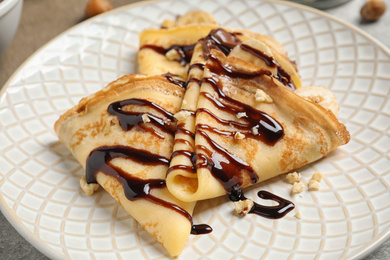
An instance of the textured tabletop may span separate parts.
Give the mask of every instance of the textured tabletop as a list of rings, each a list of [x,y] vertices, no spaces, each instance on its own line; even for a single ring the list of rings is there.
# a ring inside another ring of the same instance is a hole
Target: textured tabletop
[[[62,32],[84,20],[84,13],[87,0],[69,0],[65,1],[57,0],[24,0],[24,4],[22,16],[18,30],[15,38],[5,53],[0,55],[0,88],[23,62],[32,54],[43,45]],[[388,9],[384,16],[378,21],[374,23],[370,23],[362,22],[359,14],[361,6],[364,4],[365,0],[353,0],[339,7],[326,10],[326,12],[339,18],[346,22],[356,26],[371,35],[388,48],[390,48],[390,32],[389,28],[390,20],[390,0],[385,0],[388,5]],[[37,250],[19,235],[0,212],[0,259],[4,260],[9,259],[47,259],[44,255]],[[387,240],[375,251],[365,258],[370,260],[377,259],[390,259],[390,240]],[[129,0],[111,0],[115,8],[117,7],[137,1]]]

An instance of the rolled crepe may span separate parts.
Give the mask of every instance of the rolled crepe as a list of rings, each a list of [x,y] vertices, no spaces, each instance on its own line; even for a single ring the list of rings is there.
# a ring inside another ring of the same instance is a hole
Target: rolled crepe
[[[233,201],[245,187],[293,170],[325,156],[339,146],[348,142],[350,137],[344,125],[339,122],[333,113],[316,104],[301,98],[275,78],[271,71],[257,66],[239,58],[239,52],[234,55],[226,57],[224,53],[216,49],[211,49],[209,58],[206,63],[196,110],[195,127],[195,151],[191,156],[193,164],[193,171],[177,166],[172,170],[172,164],[167,177],[167,187],[174,196],[184,201],[196,201],[216,197],[228,193]]]
[[[122,77],[98,92],[81,100],[79,104],[62,115],[55,124],[55,130],[61,142],[71,151],[74,156],[86,170],[86,183],[83,183],[85,190],[90,189],[92,184],[97,182],[113,197],[117,200],[124,209],[140,223],[142,227],[158,240],[166,249],[172,257],[180,254],[191,231],[192,223],[191,216],[195,203],[187,203],[180,201],[170,194],[166,188],[165,177],[172,150],[175,125],[173,114],[179,110],[184,91],[180,84],[173,84],[171,79],[161,76],[150,76],[132,75]]]

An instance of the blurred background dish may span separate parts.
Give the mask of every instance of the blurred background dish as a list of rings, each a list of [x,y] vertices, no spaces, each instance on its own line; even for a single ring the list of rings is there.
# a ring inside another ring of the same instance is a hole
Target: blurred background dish
[[[0,2],[0,36],[1,34],[0,41],[0,54],[6,49],[14,37],[17,28],[19,24],[20,17],[23,4],[23,0],[5,0]]]
[[[290,1],[306,5],[317,8],[322,9],[326,9],[338,6],[347,2],[351,0],[288,0]]]

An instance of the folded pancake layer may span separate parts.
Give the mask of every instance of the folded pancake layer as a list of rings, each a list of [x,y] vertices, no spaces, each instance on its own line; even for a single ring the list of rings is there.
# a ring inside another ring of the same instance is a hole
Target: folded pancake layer
[[[179,109],[185,89],[178,84],[173,84],[171,78],[160,76],[148,76],[133,75],[123,77],[112,83],[100,91],[81,100],[79,104],[62,115],[55,125],[55,129],[61,142],[65,144],[75,157],[86,170],[86,183],[98,183],[120,203],[124,209],[140,223],[142,227],[157,239],[173,257],[180,254],[191,231],[192,225],[192,220],[191,216],[195,203],[185,203],[178,200],[169,193],[166,187],[165,177],[173,147],[173,134],[176,127],[173,116]]]
[[[323,157],[340,145],[345,144],[349,139],[349,133],[333,114],[320,106],[306,100],[297,95],[273,76],[271,72],[236,57],[226,57],[221,51],[213,49],[205,67],[196,111],[195,130],[195,172],[188,171],[184,172],[170,171],[167,177],[167,185],[170,192],[178,198],[184,201],[194,201],[239,192],[243,188],[253,184],[300,167]]]
[[[148,29],[143,31],[140,35],[140,49],[138,55],[138,61],[141,74],[156,75],[170,73],[179,76],[184,79],[188,79],[188,72],[191,59],[194,54],[194,48],[198,41],[206,44],[214,41],[225,40],[223,37],[231,34],[240,41],[255,40],[264,44],[270,53],[278,67],[275,75],[282,81],[288,81],[292,88],[301,88],[301,80],[296,65],[289,59],[283,46],[272,38],[268,36],[240,29],[229,29],[218,26],[214,20],[208,19],[199,19],[207,21],[196,23],[182,23],[174,24],[163,29]],[[192,20],[197,21],[198,16],[207,16],[207,13],[199,11],[201,13],[194,17],[192,12],[181,17],[184,20]],[[237,42],[228,48],[232,48],[240,42]],[[229,31],[229,34],[224,33]]]

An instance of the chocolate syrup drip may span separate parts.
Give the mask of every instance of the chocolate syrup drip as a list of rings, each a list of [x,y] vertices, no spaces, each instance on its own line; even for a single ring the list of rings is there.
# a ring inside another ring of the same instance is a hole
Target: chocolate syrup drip
[[[196,78],[191,77],[188,81],[188,85],[192,82],[194,82],[198,84],[200,86],[202,81]]]
[[[268,66],[272,68],[277,68],[277,75],[273,76],[280,81],[284,85],[292,90],[296,90],[296,87],[291,78],[291,77],[290,73],[283,69],[279,62],[271,57],[270,57],[263,52],[250,46],[245,44],[241,44],[240,46],[242,50],[246,51],[259,58],[263,60],[267,65]]]
[[[154,103],[147,100],[139,99],[126,99],[128,100],[118,101],[113,103],[109,105],[107,112],[112,115],[116,115],[123,130],[127,131],[131,130],[135,125],[145,130],[147,129],[156,135],[161,136],[156,130],[155,132],[152,128],[148,128],[140,125],[144,123],[142,118],[143,114],[146,114],[154,125],[162,131],[170,133],[174,133],[175,129],[175,126],[173,122],[173,114],[167,111],[161,107]],[[156,111],[164,115],[167,119],[163,119],[151,114],[147,113],[126,111],[121,109],[126,105],[145,106],[151,108]]]
[[[294,91],[295,89],[296,91],[296,87],[291,78],[291,77],[290,73],[285,70],[280,66],[278,66],[278,74],[275,78],[278,80],[287,87]]]
[[[278,219],[284,217],[288,213],[295,208],[295,205],[291,202],[278,196],[267,191],[262,190],[257,193],[258,197],[267,200],[273,200],[279,204],[275,206],[265,206],[254,202],[254,204],[248,213],[255,214],[266,218],[273,219]],[[233,189],[229,195],[229,199],[234,202],[247,199],[243,194],[241,189],[240,188],[236,189]]]
[[[209,35],[208,35],[202,40],[202,44],[204,52],[205,58],[207,59],[210,55],[211,50],[214,49],[218,50],[222,52],[227,56],[235,46],[236,46],[242,42],[234,33],[230,33],[225,30],[222,28],[218,28],[210,31]]]
[[[276,61],[273,59],[274,58],[267,55],[263,52],[257,49],[243,43],[243,44],[240,45],[240,48],[245,51],[250,53],[258,58],[262,59],[267,65],[268,66],[272,68],[276,68],[277,66],[277,65]]]
[[[198,159],[196,166],[197,169],[202,168],[207,168],[218,181],[224,186],[225,190],[229,193],[234,189],[234,187],[240,186],[241,187],[243,183],[243,179],[247,179],[244,174],[248,175],[252,183],[256,183],[258,181],[258,177],[256,173],[251,166],[244,161],[229,152],[211,139],[204,129],[204,128],[209,126],[199,127],[199,124],[196,129],[196,133],[203,137],[211,148],[214,150],[210,151],[206,147],[197,145],[196,147],[198,151],[201,150],[206,151],[205,154],[201,153],[197,153],[199,161]]]
[[[200,63],[195,63],[191,65],[190,66],[188,70],[189,73],[192,69],[197,68],[200,70],[204,70],[205,66],[204,64]]]
[[[175,138],[174,142],[174,146],[175,145],[179,143],[182,143],[190,147],[193,147],[193,144],[188,141],[184,139]]]
[[[177,125],[176,134],[180,133],[189,136],[193,139],[195,139],[195,134],[190,131],[189,130],[185,128],[185,124],[183,123],[181,123]]]
[[[209,225],[205,224],[199,224],[197,225],[192,225],[191,234],[196,235],[207,234],[212,232],[213,230]]]
[[[215,57],[214,55],[209,55],[209,60],[213,61],[212,63],[208,63],[207,66],[214,74],[220,75],[224,75],[228,76],[232,78],[239,78],[248,79],[263,75],[266,75],[271,76],[272,74],[269,70],[265,70],[260,68],[249,73],[250,72],[241,72],[226,64],[222,64],[220,60]]]
[[[121,158],[130,159],[145,165],[169,165],[169,160],[168,159],[150,152],[129,147],[121,146],[103,147],[105,146],[93,150],[87,159],[86,166],[86,177],[87,183],[97,183],[96,179],[96,175],[98,172],[102,172],[107,175],[115,178],[122,184],[126,198],[132,201],[139,199],[144,199],[156,204],[175,211],[188,219],[192,225],[191,234],[206,234],[212,232],[212,228],[206,224],[194,225],[192,223],[192,216],[184,209],[174,204],[151,195],[151,190],[156,189],[165,188],[166,184],[165,180],[159,179],[142,179],[135,177],[110,163],[114,158]]]
[[[178,76],[170,73],[167,73],[162,75],[163,76],[170,82],[183,88],[184,89],[188,88],[187,87],[187,82],[178,78]]]
[[[168,52],[172,50],[176,51],[180,57],[179,62],[183,65],[187,65],[191,60],[193,53],[195,45],[196,44],[191,44],[193,45],[174,45],[168,48],[164,48],[160,46],[152,45],[144,45],[139,49],[151,49],[156,52],[162,55],[164,55]]]
[[[233,115],[244,112],[246,114],[241,119],[247,122],[243,123],[220,119],[207,109],[202,108],[197,110],[200,112],[206,112],[216,120],[224,125],[231,125],[248,133],[252,137],[257,139],[271,146],[272,146],[284,136],[283,126],[267,114],[248,105],[242,103],[227,96],[223,93],[219,84],[218,79],[214,78],[204,78],[203,81],[208,83],[212,86],[216,93],[218,93],[219,99],[218,99],[207,93],[200,93],[203,96],[213,103],[218,109]],[[257,128],[259,134],[254,136],[252,129]]]
[[[192,168],[193,172],[195,171],[195,167],[194,166],[196,162],[196,154],[193,152],[192,152],[185,150],[176,150],[178,151],[174,151],[171,156],[171,159],[175,157],[176,156],[180,156],[178,155],[185,156],[190,160],[191,160],[193,166]]]

